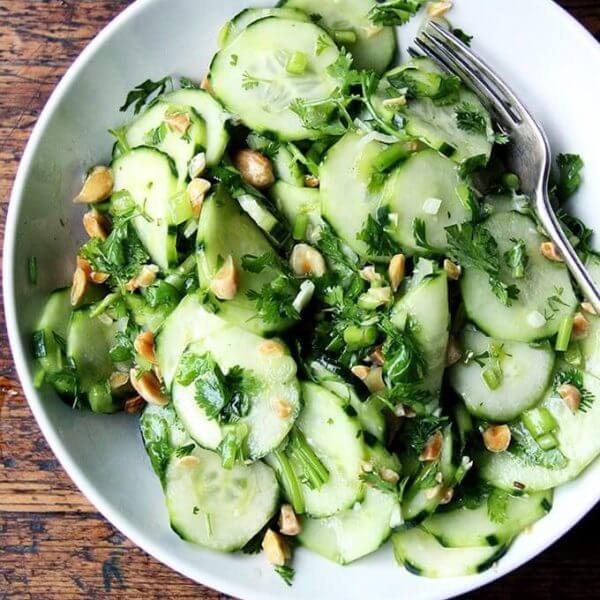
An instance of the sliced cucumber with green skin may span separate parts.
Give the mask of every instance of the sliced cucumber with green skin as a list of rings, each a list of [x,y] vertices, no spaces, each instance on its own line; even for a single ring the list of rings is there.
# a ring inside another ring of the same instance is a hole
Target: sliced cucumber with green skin
[[[178,306],[165,321],[156,339],[156,356],[163,381],[167,390],[171,389],[172,385],[181,356],[187,347],[192,343],[201,340],[227,326],[226,322],[202,304],[199,294],[191,294],[182,299]]]
[[[552,491],[536,493],[526,496],[509,496],[506,507],[506,516],[500,523],[491,519],[488,513],[487,501],[475,508],[462,507],[452,510],[437,513],[431,516],[422,523],[421,527],[436,538],[443,546],[453,548],[507,545],[523,530],[546,515],[552,507]]]
[[[176,235],[176,214],[188,212],[178,210],[178,184],[177,173],[171,160],[167,155],[155,149],[147,147],[141,147],[132,150],[113,161],[112,168],[114,176],[114,192],[125,191],[129,193],[141,215],[133,218],[133,223],[140,240],[155,263],[163,269],[167,269],[177,262]],[[183,198],[187,203],[191,216],[191,205],[188,198]]]
[[[149,146],[155,147],[172,158],[176,166],[181,187],[188,177],[189,162],[198,152],[206,147],[207,139],[206,126],[203,120],[188,105],[177,105],[164,102],[157,102],[151,106],[141,115],[134,120],[126,129],[126,138],[130,147]],[[189,127],[184,134],[172,130],[166,123],[167,115],[181,113],[188,116],[190,123]]]
[[[567,460],[565,468],[547,468],[512,453],[510,446],[508,451],[496,454],[484,451],[477,458],[481,476],[494,486],[511,491],[516,489],[531,492],[545,490],[558,486],[577,477],[600,453],[600,437],[598,433],[600,426],[600,380],[584,372],[583,377],[584,386],[595,398],[590,407],[585,410],[571,411],[557,393],[550,389],[539,406],[547,409],[559,425],[553,433],[558,441],[558,449]],[[562,370],[569,369],[569,365],[559,363],[558,368]]]
[[[278,209],[283,215],[293,231],[297,223],[298,219],[306,220],[306,226],[300,239],[306,239],[309,232],[309,226],[313,229],[320,226],[322,222],[320,211],[320,192],[316,189],[301,187],[281,181],[277,181],[273,186],[270,191],[271,196],[275,203]]]
[[[311,376],[317,383],[331,391],[343,400],[355,411],[363,429],[372,435],[381,442],[385,441],[387,426],[384,414],[385,407],[377,396],[372,396],[364,400],[360,399],[354,386],[321,361],[313,360],[307,366]]]
[[[441,105],[429,98],[413,98],[404,106],[400,107],[399,115],[403,118],[406,133],[421,140],[432,148],[445,154],[457,163],[481,155],[483,164],[487,163],[491,154],[493,130],[490,115],[474,93],[461,86],[456,102]],[[461,109],[478,113],[485,126],[484,131],[472,131],[458,127],[457,111]],[[406,64],[396,68],[386,74],[386,78],[408,68],[415,67],[422,71],[444,74],[431,60],[424,58],[414,58]],[[380,87],[378,100],[375,104],[381,117],[391,122],[395,113],[381,103],[390,92],[385,79]]]
[[[396,519],[399,511],[397,497],[392,494],[369,488],[366,492],[364,499],[360,504],[329,517],[320,519],[302,518],[302,530],[298,537],[301,544],[311,550],[333,561],[343,565],[348,564],[377,550],[388,538],[392,531],[391,525]]]
[[[307,514],[315,518],[327,517],[349,508],[362,499],[365,491],[364,487],[359,478],[366,453],[358,419],[347,414],[342,400],[330,391],[313,383],[302,383],[302,394],[304,406],[296,425],[304,434],[307,441],[329,473],[327,481],[317,489],[311,489],[306,483],[300,483]],[[303,472],[292,456],[289,460],[297,474]],[[270,456],[267,462],[272,462]]]
[[[299,116],[290,107],[290,103],[299,98],[310,101],[329,97],[340,83],[327,72],[327,68],[338,59],[339,51],[329,36],[320,28],[312,23],[270,17],[256,21],[239,34],[231,43],[217,53],[212,62],[210,72],[211,84],[216,95],[231,112],[239,116],[243,123],[251,129],[260,132],[271,131],[282,140],[295,140],[319,137],[319,133],[304,126]],[[298,52],[303,53],[307,61],[306,69],[303,74],[295,75],[288,72],[286,67],[291,56]],[[316,53],[319,37],[329,44],[321,54]]]
[[[300,10],[292,8],[280,8],[276,7],[268,8],[246,8],[236,15],[224,25],[219,37],[220,48],[230,43],[244,30],[250,25],[258,20],[268,17],[275,17],[310,22],[310,17],[305,13]]]
[[[411,288],[395,305],[392,312],[392,321],[399,329],[403,330],[408,316],[415,325],[415,335],[424,353],[427,363],[427,371],[423,386],[431,392],[434,399],[438,399],[445,366],[447,345],[449,336],[450,318],[447,276],[430,261],[421,258],[418,264],[424,269],[429,262],[433,269],[432,274],[424,278],[416,286]]]
[[[245,456],[252,461],[262,458],[281,443],[291,428],[300,411],[300,388],[296,376],[297,366],[283,345],[281,354],[269,354],[261,350],[266,339],[237,327],[230,326],[217,331],[188,347],[184,354],[211,355],[225,374],[236,365],[245,370],[261,384],[248,393],[250,408],[248,414],[236,421],[248,427],[248,435],[245,442]],[[214,419],[210,419],[196,400],[196,388],[194,383],[185,386],[178,382],[176,376],[172,390],[173,402],[178,415],[191,437],[202,446],[209,449],[217,449],[224,436],[224,426]],[[278,415],[278,407],[283,401],[289,408],[289,414],[285,417]]]
[[[236,197],[237,202],[244,211],[265,234],[272,243],[278,247],[283,246],[289,239],[289,234],[286,228],[280,221],[274,210],[268,206],[263,197],[251,194],[243,194]]]
[[[204,201],[199,223],[197,237],[197,255],[200,286],[208,289],[215,275],[226,258],[231,255],[238,271],[239,277],[238,289],[235,297],[227,301],[219,301],[219,317],[258,333],[280,331],[289,325],[288,321],[280,319],[274,322],[266,322],[258,316],[254,301],[246,297],[249,290],[260,292],[264,285],[268,284],[280,274],[281,270],[269,267],[258,273],[252,273],[242,268],[242,256],[247,255],[259,256],[269,252],[276,254],[271,245],[253,221],[229,195],[223,187],[219,187],[216,192]]]
[[[204,121],[206,126],[206,159],[209,166],[217,165],[223,156],[229,140],[229,135],[226,128],[226,122],[231,116],[213,96],[204,90],[196,89],[182,89],[161,97],[163,101],[173,104],[191,106]]]
[[[369,192],[369,184],[374,171],[373,163],[387,146],[383,143],[367,139],[366,134],[346,133],[335,145],[329,149],[320,168],[320,186],[322,213],[336,232],[352,249],[363,257],[369,257],[369,250],[366,244],[357,237],[364,227],[369,216],[375,214],[380,205],[381,194]]]
[[[505,554],[507,547],[503,545],[462,548],[446,548],[439,543],[434,536],[428,533],[420,527],[415,527],[391,535],[395,557],[398,563],[404,565],[408,571],[416,575],[435,578],[465,576],[480,573],[488,569]]]
[[[415,240],[414,232],[415,220],[419,219],[423,221],[428,244],[441,253],[447,248],[446,227],[470,221],[472,217],[471,208],[464,203],[459,193],[465,186],[458,173],[458,169],[454,162],[435,151],[427,149],[414,154],[392,172],[384,187],[382,203],[389,208],[390,214],[397,214],[398,225],[390,228],[390,233],[402,247],[417,254],[425,251]]]
[[[269,521],[276,509],[279,496],[279,490],[275,476],[271,468],[260,462],[249,465],[236,464],[231,470],[223,469],[219,454],[196,447],[190,455],[198,460],[172,456],[165,475],[165,495],[172,528],[185,540],[214,550],[229,552],[241,549]]]
[[[67,355],[75,364],[80,389],[86,394],[90,407],[94,412],[111,413],[120,410],[123,402],[113,397],[107,380],[115,370],[115,366],[110,356],[110,351],[115,342],[115,337],[118,331],[123,330],[125,323],[121,320],[112,322],[108,324],[96,317],[92,317],[90,309],[80,309],[73,312],[70,322],[67,339]]]
[[[73,309],[70,298],[70,287],[53,291],[48,298],[39,321],[36,327],[36,336],[40,336],[43,341],[43,351],[39,353],[38,360],[45,373],[52,374],[60,371],[64,366],[64,356],[59,339],[66,340],[69,322]]]
[[[367,17],[368,13],[376,4],[375,0],[335,0],[331,2],[324,2],[320,0],[282,0],[280,6],[298,8],[308,15],[313,15],[321,17],[317,22],[331,33],[336,31],[351,32],[355,34],[356,42],[339,42],[350,51],[354,59],[354,68],[359,69],[371,70],[381,73],[387,68],[395,56],[397,50],[395,28],[375,25]]]
[[[489,284],[489,277],[482,271],[466,268],[460,282],[461,291],[468,316],[479,328],[492,337],[509,340],[529,342],[552,336],[556,333],[562,320],[572,314],[577,302],[566,265],[546,259],[539,249],[544,239],[538,232],[534,222],[527,217],[515,212],[493,214],[483,224],[497,242],[501,263],[500,278],[508,285],[515,284],[520,290],[518,299],[512,301],[510,306],[506,306],[494,294]],[[504,259],[504,254],[515,246],[513,240],[521,240],[525,243],[528,260],[525,276],[517,279],[512,276],[511,269]]]
[[[463,359],[450,369],[450,383],[463,400],[470,413],[478,417],[498,422],[505,422],[515,419],[520,414],[537,403],[547,390],[553,371],[555,356],[553,351],[548,344],[533,346],[525,343],[493,339],[471,327],[467,327],[463,332],[460,339]],[[483,377],[484,369],[490,365],[490,359],[483,359],[482,364],[475,360],[470,360],[466,365],[464,358],[476,357],[489,352],[492,344],[501,349],[504,355],[499,361],[502,373],[498,387],[491,389],[486,383]]]
[[[281,181],[302,188],[304,187],[304,175],[295,157],[286,144],[281,144],[279,147],[272,160],[276,178]]]
[[[583,356],[585,365],[585,370],[595,376],[600,378],[600,317],[584,312],[584,316],[590,323],[585,337],[579,342]],[[600,285],[600,257],[591,254],[586,261],[586,267],[596,285]]]

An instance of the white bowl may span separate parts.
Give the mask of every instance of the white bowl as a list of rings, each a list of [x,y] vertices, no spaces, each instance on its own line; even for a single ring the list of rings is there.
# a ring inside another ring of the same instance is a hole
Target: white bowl
[[[297,575],[293,587],[288,589],[262,558],[217,554],[181,541],[170,529],[159,483],[151,470],[140,439],[137,418],[124,415],[102,416],[71,410],[48,389],[36,390],[32,384],[33,365],[30,336],[48,291],[69,281],[81,235],[80,212],[71,202],[89,165],[109,160],[112,141],[106,131],[125,119],[118,109],[129,89],[147,78],[158,79],[169,73],[201,79],[215,49],[215,36],[221,23],[247,5],[249,0],[138,0],[113,22],[85,50],[55,90],[37,124],[25,151],[13,190],[5,233],[4,294],[8,331],[17,370],[33,412],[52,449],[79,488],[116,527],[154,557],[192,579],[238,597],[249,599],[282,597],[312,599],[326,596],[345,600],[397,596],[423,599],[453,597],[501,576],[538,554],[575,524],[600,498],[598,461],[578,479],[558,490],[553,510],[528,533],[521,536],[496,568],[477,576],[445,580],[420,579],[395,565],[389,546],[349,567],[339,567],[309,552],[299,551],[296,559]],[[600,227],[600,213],[596,208],[600,190],[600,153],[596,150],[600,135],[598,114],[600,47],[573,19],[548,0],[459,0],[451,15],[454,24],[475,35],[474,47],[504,75],[543,123],[555,150],[582,153],[586,162],[586,180],[576,200],[577,212],[595,228]],[[28,284],[27,266],[29,256],[36,256],[40,265],[38,286]],[[399,32],[404,43],[410,39],[412,29]]]

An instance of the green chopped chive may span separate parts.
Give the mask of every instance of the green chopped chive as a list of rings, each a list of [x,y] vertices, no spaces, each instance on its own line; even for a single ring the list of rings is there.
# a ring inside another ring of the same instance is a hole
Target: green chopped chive
[[[104,313],[110,306],[113,302],[119,298],[119,293],[111,293],[106,296],[103,300],[94,305],[90,312],[90,317],[93,318],[97,317]]]
[[[46,345],[45,332],[42,330],[38,330],[33,333],[33,349],[34,357],[37,359],[43,358],[47,356],[47,349]]]
[[[385,171],[399,162],[409,157],[411,153],[406,144],[402,142],[400,142],[388,146],[387,148],[378,154],[373,163],[374,170],[381,172]]]
[[[352,44],[357,42],[357,36],[355,32],[351,30],[337,30],[333,32],[334,40],[339,43],[346,44]]]
[[[375,326],[361,327],[354,325],[350,325],[344,330],[343,337],[350,350],[356,350],[373,345],[375,343],[377,336],[377,329]]]
[[[305,213],[301,213],[295,218],[293,226],[293,230],[292,235],[294,240],[302,240],[305,238],[308,225],[308,217]]]
[[[568,316],[563,318],[559,326],[559,327],[555,344],[555,349],[558,351],[565,352],[568,348],[571,337],[572,330],[573,326],[573,316]]]
[[[287,72],[291,74],[297,75],[301,75],[305,72],[308,65],[308,60],[307,56],[304,52],[298,51],[294,51],[291,55],[288,60],[286,67]]]
[[[309,485],[313,489],[318,489],[329,480],[329,472],[323,464],[300,430],[294,429],[291,435],[288,447],[290,452],[295,459],[301,465]]]
[[[537,444],[539,445],[542,450],[547,451],[556,448],[558,445],[558,441],[556,437],[553,433],[548,433],[543,435],[536,439]]]
[[[274,459],[278,463],[278,467],[277,471],[284,489],[296,514],[301,514],[305,512],[305,506],[304,499],[298,478],[290,463],[288,456],[281,450],[276,450],[273,454]]]
[[[520,188],[520,180],[518,176],[514,173],[505,173],[502,177],[502,183],[504,187],[510,190],[516,190]]]
[[[500,386],[502,379],[502,371],[498,368],[494,366],[486,367],[482,372],[482,377],[485,383],[490,390],[496,390]]]
[[[523,423],[526,428],[536,440],[542,436],[551,432],[557,427],[557,422],[551,413],[544,407],[536,408],[524,412],[521,418]]]
[[[38,265],[36,256],[31,256],[28,260],[28,275],[29,281],[31,285],[36,285],[38,278]]]

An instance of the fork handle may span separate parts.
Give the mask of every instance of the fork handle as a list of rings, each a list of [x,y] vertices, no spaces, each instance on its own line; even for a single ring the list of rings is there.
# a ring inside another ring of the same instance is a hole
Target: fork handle
[[[556,245],[561,254],[568,269],[582,291],[584,296],[592,305],[595,309],[596,313],[600,315],[600,289],[595,283],[564,232],[556,215],[551,205],[545,185],[536,192],[536,212],[543,226],[551,239]]]

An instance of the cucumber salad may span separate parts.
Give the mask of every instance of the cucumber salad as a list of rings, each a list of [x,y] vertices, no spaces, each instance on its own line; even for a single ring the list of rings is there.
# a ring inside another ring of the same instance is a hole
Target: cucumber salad
[[[71,287],[52,292],[33,335],[38,385],[50,385],[75,408],[101,413],[139,413],[145,451],[162,487],[173,531],[186,541],[219,551],[261,552],[289,585],[294,577],[293,549],[300,545],[343,565],[374,552],[389,539],[397,562],[416,575],[436,577],[476,574],[495,564],[519,534],[550,511],[554,488],[575,478],[600,453],[600,320],[572,281],[559,253],[538,223],[517,176],[503,168],[503,145],[511,143],[478,99],[461,81],[420,56],[397,58],[396,27],[411,19],[435,18],[468,45],[472,38],[447,20],[451,2],[348,0],[287,0],[272,8],[248,8],[228,21],[219,34],[219,48],[202,83],[170,77],[144,81],[129,93],[121,110],[133,113],[128,123],[111,131],[115,141],[110,162],[91,168],[75,201],[87,208],[82,222],[89,239],[79,248]],[[591,229],[565,211],[580,182],[583,162],[576,154],[560,154],[549,189],[561,222],[594,277],[600,281],[600,260],[590,248]]]

